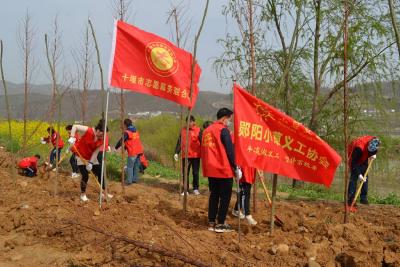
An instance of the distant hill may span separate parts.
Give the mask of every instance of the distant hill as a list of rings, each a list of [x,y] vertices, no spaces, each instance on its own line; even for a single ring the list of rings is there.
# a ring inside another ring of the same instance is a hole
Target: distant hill
[[[172,102],[160,98],[132,92],[124,90],[124,97],[126,105],[126,113],[151,112],[180,112],[180,106]],[[232,107],[232,99],[231,95],[208,91],[200,91],[193,113],[212,120],[220,107]],[[51,100],[51,89],[50,85],[33,85],[30,91],[29,98],[29,119],[44,119],[48,111]],[[65,94],[62,100],[62,120],[66,121],[81,120],[81,90],[71,90]],[[20,119],[23,117],[23,106],[24,100],[23,85],[7,83],[9,94],[10,104],[13,118]],[[88,109],[89,119],[100,116],[101,111],[101,90],[89,90],[88,95]],[[120,91],[113,91],[110,95],[110,101],[109,114],[111,118],[118,118],[120,108]],[[6,111],[3,88],[0,85],[0,117],[5,117]]]

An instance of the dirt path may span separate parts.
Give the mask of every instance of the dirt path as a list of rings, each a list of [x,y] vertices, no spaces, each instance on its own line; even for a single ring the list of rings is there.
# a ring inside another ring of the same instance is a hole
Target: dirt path
[[[348,260],[347,266],[400,266],[400,209],[389,206],[381,206],[361,207],[358,213],[351,216],[349,224],[344,225],[340,223],[342,219],[342,205],[338,203],[297,201],[281,201],[276,210],[285,223],[284,227],[276,230],[273,236],[268,234],[269,220],[269,212],[259,203],[260,210],[254,216],[259,223],[256,227],[250,227],[243,221],[243,237],[239,247],[237,233],[216,234],[207,230],[207,191],[200,196],[189,195],[189,209],[187,217],[183,216],[179,197],[175,191],[176,185],[163,180],[157,181],[145,177],[151,184],[139,184],[127,187],[124,197],[119,183],[111,183],[110,188],[115,197],[98,214],[97,203],[97,189],[92,181],[88,191],[89,203],[84,204],[79,201],[79,181],[66,177],[60,177],[59,193],[56,197],[52,196],[54,177],[44,178],[37,177],[32,179],[18,176],[15,186],[8,172],[9,155],[0,150],[0,266],[185,266],[182,261],[159,255],[93,231],[77,224],[98,228],[108,233],[144,242],[182,254],[212,266],[305,266],[311,257],[322,266],[341,266],[338,262]],[[228,222],[237,230],[237,220],[229,216]],[[234,204],[234,196],[230,204]]]

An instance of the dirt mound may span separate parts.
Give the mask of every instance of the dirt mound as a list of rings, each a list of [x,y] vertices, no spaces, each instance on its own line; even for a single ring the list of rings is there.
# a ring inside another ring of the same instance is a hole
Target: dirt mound
[[[189,195],[187,216],[183,214],[176,184],[163,180],[146,184],[142,183],[127,187],[124,195],[120,184],[110,183],[110,190],[115,196],[109,203],[105,203],[101,211],[98,210],[98,192],[95,183],[91,182],[88,192],[89,202],[84,204],[79,201],[79,181],[64,176],[60,177],[56,196],[54,196],[55,184],[54,174],[44,177],[27,178],[18,176],[14,184],[7,168],[0,166],[0,266],[185,266],[182,257],[211,266],[319,266],[400,266],[400,208],[385,206],[360,207],[358,213],[351,215],[350,224],[342,225],[342,204],[329,202],[282,201],[277,204],[277,214],[285,223],[283,227],[277,229],[272,236],[268,233],[269,225],[269,212],[260,201],[258,210],[254,217],[259,223],[256,227],[250,227],[243,221],[242,226],[243,234],[239,245],[237,232],[218,234],[207,230],[207,193],[205,189],[200,196]],[[237,230],[237,219],[229,217],[228,222]],[[0,151],[0,162],[9,156],[4,151]]]

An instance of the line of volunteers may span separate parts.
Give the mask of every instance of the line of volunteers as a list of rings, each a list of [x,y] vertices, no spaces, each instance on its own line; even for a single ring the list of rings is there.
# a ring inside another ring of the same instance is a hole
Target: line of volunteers
[[[243,166],[237,166],[235,162],[235,155],[233,141],[233,135],[229,129],[233,113],[229,108],[222,108],[216,114],[217,120],[213,122],[207,120],[203,125],[203,129],[197,126],[194,116],[185,119],[189,121],[188,147],[186,148],[186,140],[187,136],[186,127],[181,130],[175,149],[174,160],[179,162],[179,154],[181,154],[182,166],[182,174],[184,173],[186,152],[188,157],[187,180],[187,189],[189,189],[189,174],[192,169],[193,182],[192,186],[194,195],[199,195],[199,172],[201,164],[203,176],[208,178],[209,197],[208,208],[208,230],[220,233],[232,231],[230,225],[226,223],[226,218],[230,204],[234,179],[239,183],[238,198],[232,211],[232,215],[247,220],[248,224],[253,225],[257,224],[250,212],[250,194],[252,185],[255,181],[256,169]],[[105,183],[101,181],[101,172],[104,153],[103,146],[107,151],[111,151],[108,142],[108,134],[104,133],[104,123],[101,119],[95,127],[80,125],[68,125],[66,129],[69,135],[67,153],[71,152],[70,162],[72,170],[72,179],[81,176],[80,188],[81,192],[80,199],[85,202],[90,199],[85,195],[90,172],[97,178],[97,182],[105,190]],[[351,173],[348,200],[350,205],[355,195],[357,179],[363,180],[364,184],[361,194],[361,204],[368,204],[367,195],[368,186],[367,177],[363,177],[370,158],[375,157],[380,143],[379,139],[373,136],[363,136],[354,140],[349,146],[349,165]],[[117,150],[123,146],[128,155],[125,168],[126,174],[126,185],[137,183],[139,178],[139,172],[143,172],[148,164],[144,156],[144,150],[140,140],[140,134],[130,119],[124,119],[124,136],[116,144],[114,150]],[[64,143],[60,135],[52,127],[47,128],[48,136],[41,138],[41,143],[46,144],[51,143],[52,147],[49,157],[48,168],[55,170],[56,160],[61,158],[61,152],[64,147]],[[18,166],[21,170],[21,174],[30,177],[36,176],[40,154],[21,160]],[[104,134],[106,134],[106,145],[103,144]],[[104,197],[112,198],[111,193]]]

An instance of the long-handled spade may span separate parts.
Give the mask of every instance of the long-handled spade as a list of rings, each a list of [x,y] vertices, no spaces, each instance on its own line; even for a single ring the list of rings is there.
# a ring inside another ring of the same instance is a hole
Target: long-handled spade
[[[354,212],[354,206],[361,192],[362,187],[364,183],[364,180],[362,180],[359,185],[358,187],[355,195],[349,210],[352,212]],[[369,163],[366,171],[363,176],[363,178],[367,177],[368,174],[373,162],[375,159],[375,157],[370,157]]]
[[[258,170],[257,171],[258,175],[262,184],[264,192],[268,201],[269,205],[269,207],[272,207],[272,202],[270,197],[266,186],[264,181],[262,173]],[[274,217],[274,222],[276,226],[281,227],[285,224],[284,223],[276,214]]]

